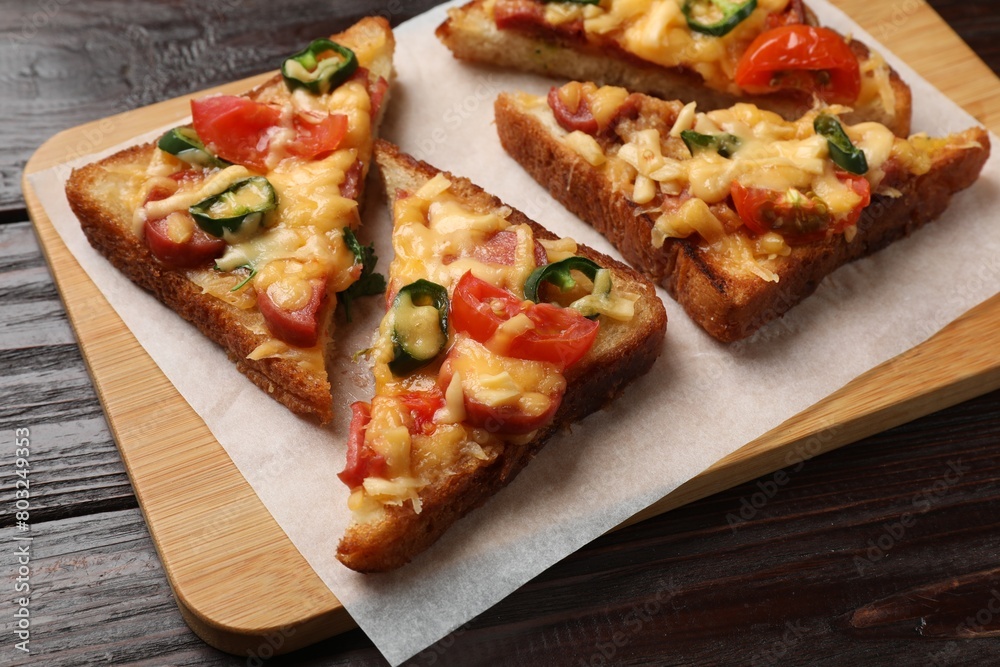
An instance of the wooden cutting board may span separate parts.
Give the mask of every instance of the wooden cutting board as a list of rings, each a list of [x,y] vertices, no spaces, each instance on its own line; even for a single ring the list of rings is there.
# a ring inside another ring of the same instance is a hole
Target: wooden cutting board
[[[296,550],[204,424],[147,355],[63,244],[25,178],[24,195],[45,253],[183,617],[206,643],[242,656],[266,642],[282,654],[344,631],[355,625],[342,606]],[[849,385],[732,454],[630,520],[635,522],[1000,387],[1000,346],[981,344],[1000,330],[1000,294],[957,319],[930,340],[854,380]],[[996,133],[1000,133],[1000,81],[928,6],[917,0],[900,3],[875,3],[864,0],[834,0],[844,10],[927,79]],[[60,132],[36,151],[25,169],[25,176],[113,145],[187,115],[189,95]],[[197,94],[244,91],[272,75],[265,74]]]

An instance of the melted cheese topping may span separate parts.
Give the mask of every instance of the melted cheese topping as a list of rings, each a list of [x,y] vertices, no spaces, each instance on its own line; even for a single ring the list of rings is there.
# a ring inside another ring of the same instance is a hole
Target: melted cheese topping
[[[575,21],[580,22],[587,40],[594,45],[612,44],[630,54],[648,62],[671,68],[680,67],[699,73],[708,87],[736,95],[742,90],[732,81],[738,62],[753,40],[767,29],[767,16],[784,12],[790,0],[758,0],[757,8],[726,35],[717,37],[691,30],[681,10],[685,0],[602,0],[596,5],[546,1],[544,7],[544,22],[556,27]],[[895,110],[894,94],[889,79],[889,68],[883,59],[873,52],[867,61],[861,62],[862,88],[855,106],[859,108],[879,107],[890,116]],[[492,16],[496,1],[486,2],[486,11]]]
[[[396,289],[422,277],[448,288],[469,270],[479,278],[520,295],[525,281],[535,267],[533,248],[533,235],[528,225],[512,225],[506,218],[510,209],[473,212],[445,193],[450,183],[440,173],[415,195],[397,201],[394,217],[397,221],[393,237],[395,256],[390,272]],[[483,262],[474,256],[474,250],[498,232],[507,230],[516,232],[518,240],[513,265],[506,265]]]
[[[467,424],[466,397],[493,409],[514,409],[526,417],[546,415],[553,406],[553,397],[565,392],[565,379],[556,364],[505,357],[511,338],[535,325],[523,312],[504,322],[485,345],[456,330],[449,330],[447,354],[442,353],[437,360],[405,376],[394,376],[387,366],[393,358],[393,310],[383,319],[372,351],[377,394],[371,405],[372,419],[365,433],[365,446],[388,461],[385,476],[365,478],[362,487],[353,490],[350,505],[358,522],[377,519],[383,506],[411,501],[415,511],[420,512],[419,490],[472,460],[489,461],[505,447],[529,441],[533,436],[503,436]],[[390,294],[421,278],[440,284],[451,294],[458,280],[467,272],[522,297],[524,282],[535,268],[535,239],[530,226],[510,223],[510,208],[471,208],[450,191],[451,182],[440,173],[410,195],[396,198],[393,212],[395,257],[390,268]],[[431,433],[417,428],[412,414],[400,397],[411,392],[427,392],[436,388],[445,356],[453,374],[444,389],[444,405],[434,413]],[[517,234],[512,265],[482,260],[477,254],[499,231]],[[594,306],[626,319],[634,298],[614,291],[609,275]],[[577,246],[571,238],[541,242],[549,261],[558,261],[576,254]],[[437,310],[429,307],[426,316],[429,324],[437,318]]]
[[[186,271],[186,276],[208,293],[245,311],[254,311],[257,293],[266,290],[276,304],[291,311],[308,304],[316,280],[324,283],[327,294],[325,313],[336,307],[335,294],[347,288],[357,279],[356,258],[343,241],[343,227],[356,227],[359,221],[357,201],[340,193],[349,169],[361,158],[365,173],[373,142],[370,98],[365,82],[353,78],[325,95],[315,95],[300,89],[290,93],[282,83],[259,91],[257,101],[281,108],[280,123],[266,135],[266,177],[276,192],[277,207],[263,216],[258,229],[227,238],[227,248],[214,267]],[[169,176],[190,167],[165,151],[155,150],[135,205],[134,232],[142,236],[145,220],[167,217],[170,237],[177,241],[194,230],[187,208],[230,187],[235,182],[255,174],[244,166],[202,170],[201,178],[176,181]],[[331,112],[348,117],[347,132],[336,151],[320,159],[309,160],[290,155],[287,148],[296,137],[294,121],[319,123]],[[290,359],[319,373],[323,371],[324,335],[310,350],[294,348],[272,337],[259,315],[243,323],[254,332],[270,337],[247,357],[256,360],[270,357]],[[385,55],[385,37],[378,30],[365,42],[352,46],[362,67],[369,67]],[[154,188],[174,193],[170,197],[142,204]],[[246,268],[252,267],[256,275],[248,282]],[[321,324],[325,328],[329,316],[321,313]]]
[[[820,198],[834,221],[846,219],[862,200],[848,182],[836,176],[841,172],[830,157],[828,139],[816,134],[812,124],[820,110],[814,110],[795,121],[787,121],[776,114],[745,103],[700,114],[692,103],[680,109],[668,135],[663,138],[658,130],[643,126],[642,120],[618,126],[615,141],[602,147],[594,138],[579,131],[568,132],[557,124],[545,98],[521,94],[515,98],[518,104],[588,163],[598,169],[654,219],[652,244],[660,248],[667,238],[684,238],[698,234],[704,251],[717,253],[733,266],[772,282],[779,280],[772,261],[792,252],[780,233],[772,232],[753,238],[717,217],[711,206],[721,205],[733,210],[730,198],[732,185],[739,181],[744,187],[770,189],[794,197],[814,196]],[[864,152],[869,168],[865,175],[873,193],[899,197],[899,191],[881,187],[888,161],[918,176],[930,168],[932,152],[942,146],[917,134],[908,141],[894,136],[888,128],[873,121],[843,126],[852,143]],[[679,137],[685,129],[713,135],[724,133],[736,136],[740,144],[727,159],[711,148],[690,153]],[[663,208],[661,203],[684,193],[685,199],[677,206]],[[836,116],[848,110],[834,105],[821,111]],[[845,238],[852,239],[857,230],[852,226],[844,230]]]

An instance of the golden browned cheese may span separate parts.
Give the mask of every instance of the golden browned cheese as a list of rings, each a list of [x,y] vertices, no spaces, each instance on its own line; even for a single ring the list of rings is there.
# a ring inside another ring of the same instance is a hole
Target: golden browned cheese
[[[166,218],[168,237],[179,241],[194,232],[185,213],[191,205],[225,190],[230,184],[253,174],[242,165],[207,171],[198,178],[176,181],[169,176],[189,167],[151,143],[124,151],[74,172],[67,184],[67,198],[90,242],[118,268],[223,347],[246,377],[295,412],[329,422],[333,404],[325,367],[325,356],[330,339],[335,295],[357,278],[354,255],[343,242],[341,229],[358,225],[358,193],[348,197],[341,194],[347,170],[360,158],[366,174],[375,133],[382,115],[372,119],[369,95],[363,80],[351,80],[323,97],[290,93],[279,75],[246,94],[249,98],[283,108],[284,125],[289,125],[295,112],[317,111],[342,113],[348,117],[348,132],[336,151],[316,161],[286,155],[287,127],[279,128],[269,143],[266,177],[277,193],[278,208],[268,214],[267,223],[252,232],[231,238],[215,269],[172,270],[157,262],[146,247],[142,228],[147,219]],[[329,294],[321,320],[322,332],[316,345],[306,348],[289,345],[272,336],[256,306],[255,292],[266,291],[278,305],[294,310],[309,299],[311,281],[324,281]],[[388,23],[382,19],[366,18],[332,39],[356,51],[360,65],[368,68],[371,81],[391,78],[394,41]],[[235,269],[253,263],[258,273],[248,282],[246,271]],[[145,202],[155,188],[167,194],[166,198]]]
[[[549,364],[505,358],[466,337],[455,338],[458,371],[445,390],[445,406],[435,417],[436,427],[430,436],[405,429],[407,418],[393,398],[401,391],[426,389],[437,382],[437,365],[395,379],[386,367],[387,331],[384,326],[376,350],[376,396],[372,403],[372,421],[366,433],[370,445],[389,459],[387,478],[368,478],[352,497],[352,508],[360,513],[339,544],[337,556],[346,566],[364,572],[383,571],[401,566],[435,541],[450,525],[509,483],[555,431],[586,416],[614,398],[630,380],[646,372],[661,350],[667,316],[651,284],[628,267],[589,248],[555,236],[463,178],[443,173],[400,152],[395,146],[381,141],[376,147],[376,159],[395,215],[397,259],[390,270],[390,291],[418,277],[430,276],[448,286],[471,267],[496,284],[509,284],[521,290],[523,270],[533,252],[518,253],[519,261],[508,267],[460,265],[464,257],[446,265],[427,253],[427,240],[448,247],[469,242],[462,230],[503,228],[540,241],[552,261],[577,253],[609,269],[618,294],[637,295],[630,316],[602,318],[596,341],[586,355],[562,374]],[[545,400],[564,383],[566,392],[551,422],[530,434],[506,437],[464,424],[464,392],[472,391],[483,401],[518,401],[526,411],[545,411]],[[454,380],[462,371],[478,378],[473,384]],[[440,237],[433,236],[434,228],[451,230]]]
[[[605,0],[598,6],[562,2],[546,3],[530,27],[499,29],[493,15],[497,0],[474,0],[449,11],[449,17],[437,30],[436,34],[457,58],[488,63],[549,76],[622,87],[668,99],[697,101],[703,109],[724,108],[742,100],[776,112],[788,119],[797,118],[813,106],[813,96],[805,91],[785,89],[765,94],[748,94],[733,83],[735,67],[748,45],[768,26],[767,15],[782,12],[788,4],[786,0],[759,1],[757,9],[725,37],[713,37],[691,31],[680,11],[680,0]],[[859,63],[862,89],[847,120],[852,123],[870,120],[886,124],[898,137],[909,134],[912,92],[882,57],[857,40],[847,40]],[[813,13],[806,8],[806,22],[815,23]]]
[[[824,239],[790,247],[774,236],[748,234],[728,203],[728,186],[745,174],[749,183],[774,179],[775,186],[830,187],[828,197],[841,210],[854,205],[852,196],[829,181],[822,144],[810,152],[809,123],[786,122],[745,106],[705,113],[703,118],[738,134],[746,132],[736,126],[742,116],[754,120],[752,131],[784,137],[797,149],[788,160],[779,160],[781,147],[762,145],[756,159],[741,167],[738,158],[724,161],[717,156],[677,166],[658,157],[682,155],[670,130],[697,125],[698,119],[684,103],[635,95],[637,115],[625,134],[652,145],[651,129],[658,131],[659,156],[651,150],[644,165],[626,153],[625,160],[615,158],[625,142],[600,147],[601,158],[596,156],[593,145],[583,149],[551,118],[544,101],[524,94],[502,94],[496,102],[496,120],[502,146],[564,205],[607,237],[628,261],[666,288],[695,322],[717,339],[728,342],[749,336],[809,295],[826,275],[847,262],[871,254],[941,215],[954,194],[974,183],[989,154],[990,144],[987,132],[979,127],[937,141],[918,136],[905,140],[895,138],[886,130],[867,123],[846,126],[851,139],[864,146],[871,161],[872,204],[865,208],[856,224]],[[665,199],[675,194],[679,176],[687,189],[700,190],[705,198],[671,212],[665,220],[655,206],[636,202],[637,177],[643,168]],[[770,163],[772,174],[760,171]]]

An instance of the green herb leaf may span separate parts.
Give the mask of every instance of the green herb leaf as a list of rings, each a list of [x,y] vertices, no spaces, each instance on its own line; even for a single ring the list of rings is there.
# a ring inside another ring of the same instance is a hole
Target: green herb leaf
[[[844,130],[842,125],[836,117],[826,114],[819,114],[814,121],[814,128],[817,134],[827,139],[830,157],[834,163],[849,172],[858,175],[864,175],[868,170],[867,160],[863,151],[854,145]]]
[[[713,36],[720,37],[729,33],[752,13],[757,6],[757,0],[747,0],[735,2],[729,2],[725,0],[686,0],[682,7],[682,11],[690,28],[694,31]]]
[[[740,138],[728,133],[712,134],[702,134],[692,130],[684,130],[679,134],[693,156],[697,153],[707,150],[714,150],[722,157],[728,159],[738,150],[741,144]]]
[[[347,322],[351,321],[350,307],[353,300],[361,297],[372,296],[384,293],[386,288],[386,281],[383,275],[374,272],[378,259],[374,251],[374,245],[363,246],[349,227],[343,229],[344,240],[347,246],[355,256],[356,262],[362,265],[362,270],[359,279],[345,290],[341,292],[339,301],[343,303]]]
[[[242,281],[231,289],[230,292],[236,292],[245,286],[248,282],[254,278],[257,273],[257,270],[249,264],[245,264],[235,268],[240,269],[245,269],[249,271],[248,276]],[[216,265],[216,270],[219,270]]]

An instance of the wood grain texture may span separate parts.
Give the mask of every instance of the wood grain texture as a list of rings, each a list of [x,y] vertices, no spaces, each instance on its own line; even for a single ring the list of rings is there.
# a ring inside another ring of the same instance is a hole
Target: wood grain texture
[[[36,446],[32,451],[32,463],[37,469],[32,478],[36,490],[31,499],[35,522],[85,513],[136,506],[136,501],[73,334],[29,223],[0,225],[0,433],[29,426]],[[0,526],[13,525],[13,505],[0,505]]]
[[[944,20],[996,74],[1000,75],[1000,40],[996,39],[1000,31],[1000,9],[995,0],[929,0],[929,4]],[[901,13],[905,15],[905,9]]]
[[[32,617],[37,620],[31,640],[32,654],[26,660],[4,661],[17,655],[6,645],[0,655],[2,664],[32,664],[59,667],[100,664],[118,664],[199,665],[243,665],[241,659],[218,652],[205,652],[205,644],[192,634],[179,615],[139,511],[131,509],[46,522],[32,529]],[[11,530],[3,532],[4,544],[10,544]],[[5,635],[12,636],[11,626],[5,618]],[[5,584],[14,578],[4,573]]]
[[[1000,587],[995,558],[1000,542],[1000,398],[998,391],[782,471],[788,479],[773,474],[606,536],[558,564],[459,631],[409,661],[408,665],[679,665],[683,664],[882,665],[988,665],[1000,649],[996,633],[1000,615],[970,623]],[[137,509],[42,523],[32,530],[34,554],[38,653],[29,660],[9,663],[58,667],[84,664],[245,665],[251,656],[230,656],[208,647],[188,631],[177,614],[162,570]],[[363,634],[354,631],[266,663],[273,666],[385,665]],[[885,538],[909,511],[915,518],[889,543]],[[956,483],[935,489],[953,468],[966,469]],[[779,488],[764,503],[757,502],[770,482]],[[756,511],[737,521],[745,501]],[[267,647],[284,639],[275,633]],[[9,530],[0,539],[9,544]]]
[[[451,637],[417,657],[410,664],[692,664],[990,664],[1000,651],[994,639],[956,640],[947,633],[984,608],[995,582],[996,526],[987,519],[997,515],[996,449],[999,395],[994,393],[808,462],[801,471],[787,470],[790,481],[750,519],[732,531],[724,520],[777,478],[771,475],[606,537],[563,562]],[[109,659],[116,664],[249,664],[215,651],[192,636],[164,643],[154,629],[179,623],[168,589],[162,587],[128,610],[116,603],[136,593],[118,568],[72,568],[64,561],[47,561],[48,566],[68,571],[59,586],[46,590],[48,598],[63,600],[42,618],[70,638],[31,664],[86,664]],[[973,479],[976,495],[964,487],[953,487],[863,576],[850,574],[851,563],[838,562],[844,551],[864,554],[868,540],[877,541],[912,506],[915,495],[937,483],[956,452],[977,451],[987,463],[974,469],[987,476]],[[284,665],[385,664],[364,637],[357,630],[271,662]],[[79,556],[108,547],[96,534],[120,534],[123,513],[101,515],[113,526],[96,532],[66,523],[65,542],[79,541]],[[36,377],[42,386],[18,386],[56,403],[79,387],[51,370]],[[3,282],[26,266],[20,250],[8,263],[6,241],[0,241],[0,261],[15,268],[3,272],[0,308],[21,289],[21,282]],[[682,580],[685,606],[667,613],[657,594],[666,576]],[[138,540],[128,547],[155,564],[151,542]],[[47,465],[67,456],[75,437],[68,433]],[[788,643],[786,621],[811,630]],[[43,324],[55,355],[62,333]],[[30,321],[10,324],[0,312],[0,332],[11,326],[30,332]],[[31,354],[22,355],[0,372],[0,383]],[[658,612],[645,619],[634,608],[658,603]],[[50,356],[50,343],[39,342],[37,356]],[[0,651],[0,664],[11,655],[6,644]],[[111,437],[95,428],[95,443]],[[775,551],[786,552],[774,565],[768,565]],[[13,392],[3,393],[0,408],[5,408]],[[70,511],[91,512],[83,502]],[[88,480],[71,491],[87,492]],[[973,9],[991,3],[960,3]],[[82,598],[80,607],[65,602]]]

